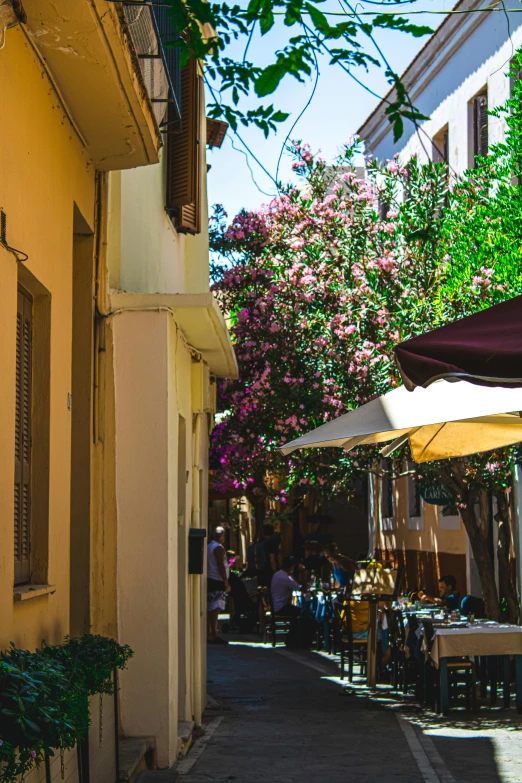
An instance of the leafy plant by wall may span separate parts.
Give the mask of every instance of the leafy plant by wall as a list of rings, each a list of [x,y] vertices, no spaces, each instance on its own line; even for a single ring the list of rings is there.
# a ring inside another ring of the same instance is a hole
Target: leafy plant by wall
[[[98,693],[114,694],[113,673],[115,669],[123,669],[133,653],[129,646],[122,646],[112,639],[97,635],[86,634],[80,638],[68,639],[64,645],[44,647],[33,652],[18,649],[13,646],[0,657],[0,782],[12,783],[42,761],[45,754],[54,755],[53,749],[70,749],[87,736],[90,723],[89,708],[89,697]]]

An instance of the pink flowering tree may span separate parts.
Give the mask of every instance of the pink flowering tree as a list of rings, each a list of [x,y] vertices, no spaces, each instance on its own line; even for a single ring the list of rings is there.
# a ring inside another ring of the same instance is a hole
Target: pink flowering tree
[[[366,178],[357,176],[354,164],[359,145],[356,139],[345,147],[336,163],[329,167],[304,144],[293,145],[294,169],[300,175],[301,187],[286,187],[276,199],[256,213],[240,212],[228,226],[222,211],[217,210],[212,233],[213,247],[223,261],[214,271],[214,289],[229,316],[240,369],[240,381],[223,381],[219,388],[222,417],[213,433],[212,456],[216,488],[246,494],[257,501],[261,520],[266,496],[283,502],[307,493],[332,495],[350,491],[356,479],[364,474],[373,459],[372,451],[308,450],[283,459],[278,449],[284,443],[390,389],[400,381],[392,357],[393,344],[429,322],[432,310],[427,292],[437,285],[439,263],[436,248],[440,241],[441,220],[437,215],[446,193],[446,176],[441,166],[435,172],[414,162],[407,170],[392,160],[383,169],[371,163]],[[430,220],[431,236],[421,243],[410,237]]]

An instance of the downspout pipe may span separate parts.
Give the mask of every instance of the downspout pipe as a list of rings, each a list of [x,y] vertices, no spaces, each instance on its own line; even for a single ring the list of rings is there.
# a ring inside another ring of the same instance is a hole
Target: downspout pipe
[[[202,655],[202,575],[193,574],[191,595],[192,599],[192,640],[193,644],[192,667],[192,679],[193,709],[194,722],[198,726],[202,726],[202,669],[201,665]],[[192,485],[192,515],[191,524],[198,529],[201,525],[201,517],[200,498],[201,494],[200,453],[201,421],[204,414],[196,410],[194,414],[193,432]]]

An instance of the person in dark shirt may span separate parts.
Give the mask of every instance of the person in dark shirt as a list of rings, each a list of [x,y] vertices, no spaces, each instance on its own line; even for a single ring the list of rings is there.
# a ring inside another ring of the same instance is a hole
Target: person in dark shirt
[[[418,594],[420,600],[426,604],[438,604],[451,611],[460,608],[460,595],[456,588],[456,580],[454,576],[448,575],[439,577],[439,597],[431,597],[420,591]]]
[[[255,552],[256,566],[259,586],[269,586],[273,575],[280,568],[279,550],[280,540],[279,536],[275,534],[273,526],[267,522],[263,525],[260,539],[256,545]]]

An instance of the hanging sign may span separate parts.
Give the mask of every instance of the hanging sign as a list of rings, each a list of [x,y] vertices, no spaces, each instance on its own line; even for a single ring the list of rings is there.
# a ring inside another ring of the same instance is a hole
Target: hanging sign
[[[428,504],[444,506],[453,505],[456,500],[450,490],[445,485],[434,483],[429,485],[428,485],[421,488],[420,493],[423,500]]]

